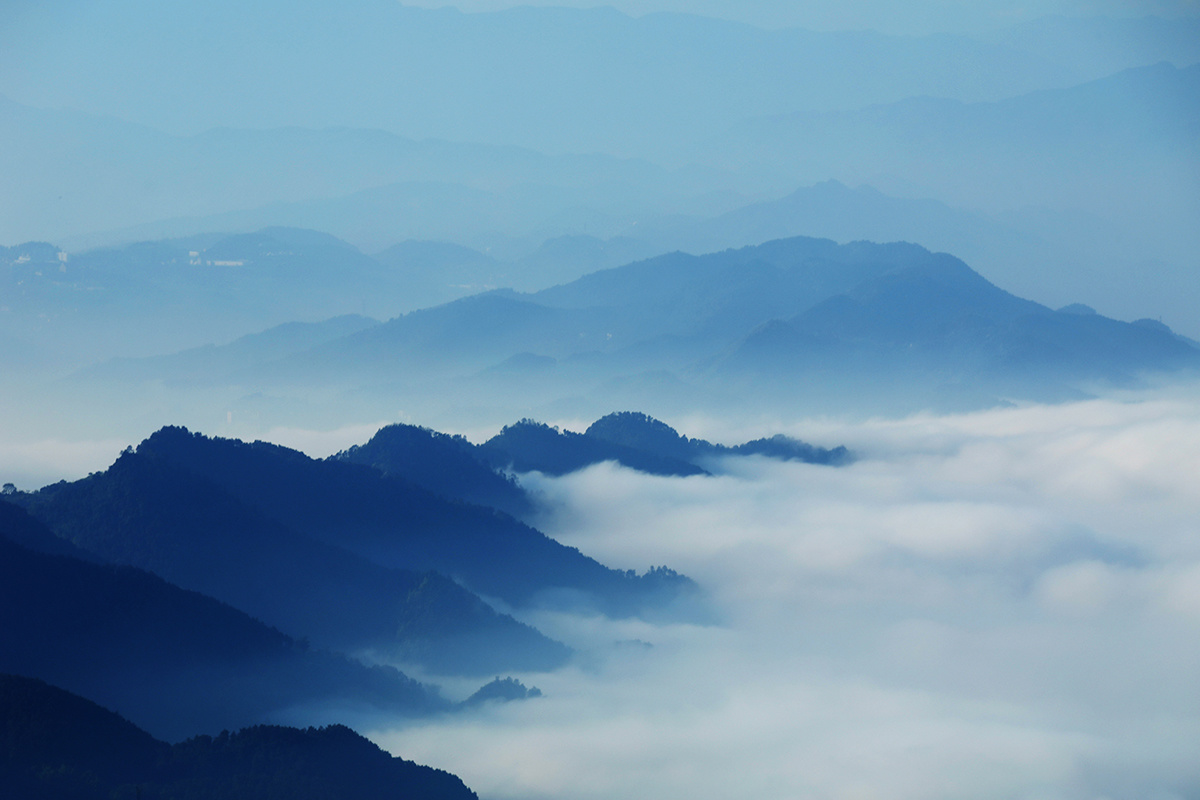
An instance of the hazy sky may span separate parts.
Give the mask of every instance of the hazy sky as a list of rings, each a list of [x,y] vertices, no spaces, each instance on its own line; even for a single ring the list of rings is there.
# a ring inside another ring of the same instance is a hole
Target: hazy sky
[[[610,5],[634,16],[659,11],[685,12],[741,21],[766,27],[796,26],[821,30],[870,29],[899,34],[920,34],[938,32],[967,32],[988,29],[1052,14],[1079,16],[1101,15],[1117,17],[1150,15],[1171,16],[1196,13],[1200,8],[1197,0],[1003,0],[859,0],[853,3],[834,0],[812,0],[805,2],[790,0],[614,0],[605,4],[586,0],[530,0],[520,3],[509,0],[412,0],[405,5],[432,7],[454,6],[466,11],[488,11],[524,5],[587,7]]]

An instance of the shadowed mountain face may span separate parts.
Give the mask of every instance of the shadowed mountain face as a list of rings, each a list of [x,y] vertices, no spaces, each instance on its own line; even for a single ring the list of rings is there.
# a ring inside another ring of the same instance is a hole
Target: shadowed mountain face
[[[259,726],[217,736],[197,736],[172,746],[157,740],[120,716],[84,698],[38,680],[14,675],[0,675],[0,784],[15,797],[41,797],[68,800],[203,798],[222,800],[250,797],[286,797],[304,800],[326,800],[400,796],[423,800],[476,800],[476,795],[450,774],[393,757],[341,724],[305,730],[275,726]]]
[[[58,484],[29,497],[28,506],[61,534],[93,550],[156,570],[173,569],[214,582],[210,589],[236,593],[240,608],[252,602],[271,620],[286,618],[299,630],[342,639],[369,636],[378,644],[406,615],[422,589],[464,595],[461,605],[478,609],[472,618],[488,624],[479,626],[458,615],[420,629],[423,614],[412,621],[418,633],[435,640],[439,634],[513,628],[506,658],[526,658],[547,667],[560,662],[565,651],[510,619],[489,614],[487,607],[442,577],[424,578],[408,570],[435,570],[463,581],[469,588],[516,605],[535,603],[545,593],[571,592],[611,613],[630,614],[670,601],[659,582],[642,580],[606,567],[498,511],[445,498],[369,466],[338,460],[319,461],[278,445],[209,438],[179,428],[164,428],[104,472],[72,484]],[[136,526],[120,515],[100,512],[106,505],[138,519]],[[227,547],[243,555],[238,563],[226,563]],[[153,532],[155,546],[141,540]],[[341,613],[329,604],[348,604]],[[681,592],[692,584],[681,579]]]
[[[340,649],[376,648],[397,658],[419,662],[436,671],[473,674],[505,669],[545,669],[560,665],[568,655],[566,648],[507,616],[496,613],[478,597],[442,575],[389,567],[356,553],[332,531],[320,542],[266,512],[251,494],[241,498],[202,474],[202,465],[163,456],[164,434],[123,455],[107,470],[71,484],[60,483],[17,498],[59,535],[106,561],[148,569],[181,586],[206,593],[258,617],[292,635]],[[301,515],[308,510],[296,498],[315,487],[287,483],[290,476],[284,468],[253,475],[258,483],[247,480],[255,466],[233,459],[206,465],[282,504],[300,506]],[[320,520],[336,530],[339,512],[326,507]],[[285,459],[308,462],[302,454],[277,448]],[[369,479],[379,477],[373,470],[355,466],[352,471]],[[406,498],[401,497],[390,509],[403,518]],[[347,506],[361,499],[352,495],[340,498]],[[327,491],[316,502],[335,502]]]
[[[101,798],[114,786],[132,784],[152,771],[169,751],[170,747],[119,715],[89,700],[32,678],[0,674],[0,784],[14,797]]]
[[[13,542],[21,541],[53,550],[56,536],[18,507],[0,501],[0,670],[37,676],[98,699],[158,734],[171,738],[261,722],[292,707],[344,704],[410,716],[444,710],[449,705],[432,690],[387,667],[369,668],[347,658],[314,649],[213,598],[179,588],[144,570],[85,562],[74,557],[36,552]],[[99,513],[121,513],[112,507]]]

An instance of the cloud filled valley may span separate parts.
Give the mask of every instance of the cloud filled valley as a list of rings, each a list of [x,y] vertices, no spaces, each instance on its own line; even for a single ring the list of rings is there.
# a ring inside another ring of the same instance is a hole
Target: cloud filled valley
[[[535,678],[546,698],[487,710],[472,718],[374,730],[372,738],[390,748],[446,765],[487,797],[798,797],[1188,797],[1200,783],[1193,756],[1200,732],[1194,676],[1200,665],[1200,546],[1196,542],[1200,503],[1192,478],[1200,467],[1200,405],[1186,396],[1130,398],[839,426],[821,432],[849,442],[861,460],[840,469],[754,458],[728,460],[718,477],[656,478],[607,464],[559,478],[527,477],[547,503],[539,527],[613,565],[669,562],[708,589],[721,621],[711,626],[618,622],[549,612],[524,618],[588,655],[573,670]],[[690,433],[729,432],[728,423],[697,420]],[[820,422],[798,426],[810,438]]]
[[[202,6],[134,0],[11,0],[0,10],[0,528],[0,796],[86,800],[373,800],[721,800],[744,797],[813,800],[1182,800],[1200,797],[1200,269],[1200,17],[1195,0],[780,1],[774,0],[384,0],[211,0]]]

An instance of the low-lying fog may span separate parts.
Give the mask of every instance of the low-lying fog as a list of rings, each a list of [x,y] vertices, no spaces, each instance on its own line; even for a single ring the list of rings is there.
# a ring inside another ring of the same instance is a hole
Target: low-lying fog
[[[455,772],[487,800],[510,798],[1007,798],[1184,797],[1200,789],[1200,399],[1192,396],[1107,400],[853,425],[810,422],[781,427],[820,444],[848,443],[862,459],[842,469],[748,459],[726,461],[720,478],[655,478],[606,465],[562,478],[526,477],[546,497],[543,530],[615,567],[667,564],[692,576],[710,591],[722,624],[705,628],[541,614],[527,620],[585,652],[575,670],[521,677],[546,692],[541,699],[486,708],[477,714],[369,732],[394,753]],[[695,419],[679,424],[687,434],[734,442],[779,429]]]
[[[1200,795],[1200,444],[1200,386],[1175,391],[1068,404],[870,422],[668,419],[686,434],[731,444],[782,431],[826,447],[845,443],[861,458],[843,469],[739,458],[713,465],[718,477],[658,478],[606,465],[561,478],[524,477],[545,501],[538,527],[612,566],[640,570],[663,563],[691,576],[708,591],[718,625],[702,626],[586,618],[558,613],[523,614],[526,620],[581,651],[577,666],[559,673],[516,676],[546,696],[430,721],[394,725],[376,720],[364,732],[399,756],[452,771],[487,800],[781,798],[1174,798]],[[25,442],[11,430],[0,436],[0,455],[10,476],[69,478],[107,467],[127,441]],[[375,425],[320,433],[278,428],[261,437],[323,456],[370,437]],[[442,680],[448,695],[464,697],[477,686]],[[475,442],[495,431],[464,431]],[[581,431],[588,421],[559,421]]]

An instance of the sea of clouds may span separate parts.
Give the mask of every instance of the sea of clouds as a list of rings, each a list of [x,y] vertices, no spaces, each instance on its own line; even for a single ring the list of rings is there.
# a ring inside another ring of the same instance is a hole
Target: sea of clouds
[[[519,615],[580,652],[573,667],[554,673],[516,676],[544,691],[543,698],[420,722],[370,722],[369,736],[396,754],[458,773],[485,800],[778,797],[783,798],[1179,798],[1200,796],[1200,472],[1200,387],[1189,387],[1077,403],[871,421],[693,418],[669,421],[689,435],[732,444],[781,431],[827,447],[846,443],[859,459],[841,469],[742,457],[712,463],[713,477],[660,478],[605,464],[560,479],[530,474],[522,479],[542,500],[537,527],[611,566],[640,570],[663,563],[691,576],[704,588],[714,624],[627,620],[542,611]],[[0,430],[0,461],[20,489],[105,468],[129,441],[38,439],[15,428]],[[320,432],[279,428],[262,437],[322,456],[369,438],[377,424]],[[475,686],[443,680],[448,695],[465,697]],[[561,426],[582,431],[587,421],[559,421]],[[478,442],[495,431],[462,431]]]
[[[519,676],[543,689],[545,697],[430,722],[379,727],[369,735],[398,755],[454,771],[485,799],[594,798],[1149,798],[1195,797],[1200,790],[1200,454],[1200,393],[1189,392],[862,423],[690,420],[679,426],[688,434],[732,443],[781,430],[823,445],[848,444],[860,458],[842,469],[740,457],[713,464],[716,477],[659,478],[605,464],[563,478],[524,477],[544,501],[538,527],[608,564],[629,569],[664,563],[693,577],[707,590],[717,624],[669,624],[541,612],[523,616],[581,651],[577,666],[555,674]]]

